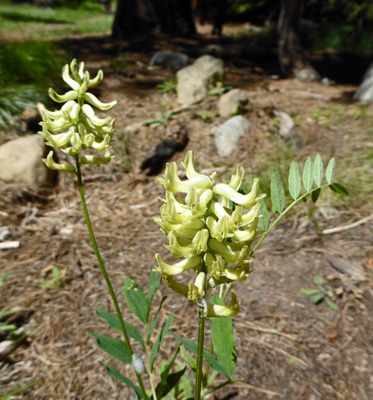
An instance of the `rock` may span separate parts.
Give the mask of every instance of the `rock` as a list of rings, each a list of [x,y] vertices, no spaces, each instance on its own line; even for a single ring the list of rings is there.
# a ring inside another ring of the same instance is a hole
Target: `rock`
[[[325,254],[325,257],[329,264],[338,271],[344,274],[348,275],[355,280],[358,281],[362,282],[367,281],[367,278],[363,269],[363,268],[357,265],[352,264],[339,257],[334,256],[330,254]]]
[[[219,100],[218,107],[220,116],[225,117],[231,116],[233,114],[241,113],[245,111],[248,107],[250,103],[250,99],[246,91],[239,89],[233,89],[226,93],[221,96]]]
[[[218,128],[215,134],[215,143],[217,150],[218,155],[225,157],[230,155],[236,148],[237,143],[239,139],[247,133],[249,128],[249,123],[244,117],[240,116],[235,116],[228,120]]]
[[[291,144],[295,144],[296,148],[301,149],[304,145],[301,137],[295,126],[293,119],[289,115],[282,111],[274,111],[275,115],[279,120],[279,132],[280,136],[284,138],[286,142]]]
[[[44,143],[44,139],[38,135],[29,135],[8,142],[0,146],[0,179],[10,183],[35,184],[44,185],[53,184],[56,179],[56,172],[47,168],[41,159],[47,155],[48,151]]]
[[[178,69],[187,66],[189,63],[189,56],[182,53],[165,50],[166,51],[159,51],[154,54],[150,61],[149,65],[152,66],[158,65],[164,67]]]
[[[187,106],[198,103],[208,96],[208,91],[213,88],[217,81],[223,77],[224,73],[224,67],[222,61],[208,55],[204,55],[196,60],[194,64],[181,69],[177,73],[177,88],[178,102],[183,106]]]
[[[364,75],[363,80],[353,97],[354,100],[363,102],[368,103],[373,103],[373,63],[372,63]]]

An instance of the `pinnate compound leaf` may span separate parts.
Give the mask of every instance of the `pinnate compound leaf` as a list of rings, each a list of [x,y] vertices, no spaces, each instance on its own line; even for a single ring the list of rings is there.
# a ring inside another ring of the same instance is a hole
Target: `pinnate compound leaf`
[[[329,187],[331,190],[338,194],[347,195],[348,195],[347,189],[341,184],[337,183],[332,183],[334,184],[330,184]]]
[[[220,363],[223,366],[230,376],[232,376],[235,370],[237,358],[237,354],[235,346],[233,326],[232,319],[229,317],[220,317],[218,318],[210,318],[212,342],[213,342],[213,349],[217,359]],[[211,304],[225,305],[223,301],[219,296],[215,295],[211,299]]]
[[[311,190],[313,183],[313,161],[311,156],[310,155],[307,159],[303,169],[303,183],[304,187],[307,192]]]
[[[320,188],[315,189],[317,190],[312,191],[311,197],[314,204],[315,202],[316,204],[317,199],[318,200],[321,190]]]
[[[302,288],[301,291],[301,293],[307,296],[313,296],[319,293],[319,290],[317,289],[310,289]]]
[[[154,362],[157,355],[161,346],[163,340],[165,336],[168,332],[173,320],[174,315],[174,311],[168,318],[166,322],[158,336],[151,350],[150,359],[150,368],[152,372],[154,369]]]
[[[332,184],[333,182],[334,175],[335,169],[335,161],[334,156],[329,162],[326,171],[326,179],[328,184]]]
[[[321,186],[323,177],[323,163],[322,158],[320,154],[317,154],[314,161],[314,179],[315,183],[317,186]]]
[[[258,229],[262,231],[266,231],[268,229],[270,222],[270,217],[265,203],[263,199],[258,203],[260,203],[259,210],[259,215],[261,215],[261,217],[258,222]]]
[[[119,381],[123,383],[134,390],[136,393],[138,398],[142,400],[142,394],[140,388],[131,381],[130,379],[123,375],[113,367],[108,365],[103,364],[110,375]]]
[[[211,366],[214,370],[221,373],[229,379],[230,379],[230,377],[228,373],[222,365],[215,359],[211,353],[206,350],[204,350],[203,355],[204,360],[206,360]],[[191,352],[196,355],[197,355],[197,344],[195,343],[191,340],[183,338],[171,332],[172,337],[173,336],[184,346]]]
[[[99,318],[101,318],[107,322],[111,327],[112,328],[122,333],[122,329],[118,318],[112,314],[104,310],[95,308],[94,310]],[[137,328],[131,324],[125,321],[124,320],[124,324],[127,332],[129,336],[138,341],[141,345],[145,347],[145,344],[143,339]]]
[[[122,288],[127,304],[130,309],[144,324],[147,323],[147,318],[148,304],[144,294],[141,289],[134,280],[129,278],[125,278],[124,282],[125,286]]]
[[[271,177],[271,194],[272,208],[273,212],[276,212],[280,214],[283,210],[285,206],[285,194],[283,186],[281,180],[279,171],[277,169],[273,169]]]
[[[288,181],[289,186],[289,190],[291,197],[295,200],[298,198],[301,190],[301,180],[299,167],[297,162],[293,160],[290,166]]]
[[[93,337],[97,340],[99,347],[110,355],[121,361],[126,364],[131,364],[132,361],[127,349],[125,342],[119,339],[114,338],[101,335],[90,332],[86,334]]]

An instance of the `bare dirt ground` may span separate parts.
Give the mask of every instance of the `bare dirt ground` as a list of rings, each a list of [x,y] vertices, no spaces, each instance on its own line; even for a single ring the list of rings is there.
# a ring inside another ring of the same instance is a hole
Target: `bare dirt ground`
[[[119,100],[111,113],[117,120],[117,137],[123,137],[124,127],[151,117],[150,111],[165,112],[168,108],[177,111],[178,118],[167,126],[154,129],[142,126],[127,139],[127,151],[118,140],[114,145],[117,157],[110,165],[84,168],[87,200],[102,255],[124,310],[124,301],[120,291],[125,277],[133,277],[143,287],[155,262],[154,253],[161,252],[167,262],[171,260],[162,245],[166,241],[152,217],[158,214],[163,190],[154,177],[149,177],[139,170],[141,163],[170,132],[173,126],[180,125],[188,130],[189,142],[185,150],[176,154],[171,161],[182,162],[187,150],[194,150],[198,166],[209,173],[217,169],[221,180],[227,179],[234,163],[240,163],[250,175],[260,175],[291,152],[277,134],[272,112],[274,105],[297,119],[297,127],[305,146],[292,155],[302,164],[307,155],[323,154],[324,161],[335,155],[337,162],[337,179],[356,192],[356,181],[372,173],[372,106],[363,108],[352,103],[351,96],[356,87],[351,84],[324,86],[320,84],[270,78],[277,70],[273,60],[258,62],[239,59],[225,60],[226,72],[224,84],[247,90],[253,98],[252,108],[245,115],[251,123],[250,133],[240,141],[238,150],[228,158],[217,157],[212,132],[224,120],[216,115],[218,97],[212,96],[194,108],[179,111],[175,95],[160,95],[154,87],[171,76],[168,70],[147,67],[151,54],[133,46],[116,56],[109,39],[89,39],[62,43],[94,73],[100,67],[106,76],[98,92],[102,101]],[[241,301],[241,312],[234,320],[238,361],[235,377],[243,377],[243,382],[217,393],[214,399],[368,400],[373,398],[373,220],[345,230],[323,235],[322,230],[351,224],[370,215],[372,211],[372,194],[341,199],[330,192],[323,195],[316,206],[302,205],[265,241],[254,262],[255,271],[248,280],[235,286]],[[0,184],[0,226],[9,226],[12,240],[20,240],[20,248],[0,251],[0,276],[10,273],[1,289],[1,309],[19,306],[22,310],[16,322],[27,332],[44,325],[0,365],[0,395],[42,378],[39,383],[18,395],[13,399],[133,399],[133,393],[107,375],[99,361],[115,364],[86,333],[114,334],[95,314],[91,308],[113,310],[88,237],[74,176],[61,175],[57,188],[49,189]],[[195,307],[162,285],[155,304],[167,294],[161,322],[175,309],[176,315],[171,331],[196,341],[197,319]],[[334,311],[324,303],[315,306],[299,289],[314,287],[313,280],[316,275],[324,277],[340,310]],[[174,40],[170,43],[162,37],[152,44],[154,48],[188,49],[198,56],[203,46],[199,42]],[[51,279],[52,264],[68,270],[62,286],[48,290],[41,288],[38,278]],[[338,271],[326,260],[332,255],[344,260],[349,268],[359,268],[360,280]],[[177,345],[171,336],[167,336],[160,355],[167,358]],[[349,175],[344,159],[365,167]],[[195,114],[203,109],[211,114],[211,121],[205,122]],[[342,112],[331,111],[326,117],[315,110],[330,110],[337,105]],[[14,136],[1,132],[1,143]],[[131,322],[136,323],[132,315],[124,311],[125,317]],[[371,157],[362,161],[359,157],[369,151]],[[134,373],[128,367],[123,373],[131,377]]]

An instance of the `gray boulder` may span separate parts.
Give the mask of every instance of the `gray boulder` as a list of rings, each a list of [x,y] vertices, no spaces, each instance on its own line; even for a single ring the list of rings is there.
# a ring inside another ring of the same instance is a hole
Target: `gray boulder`
[[[221,96],[219,100],[218,107],[220,116],[225,117],[231,116],[233,114],[237,113],[241,113],[247,110],[249,106],[250,102],[250,98],[246,91],[239,89],[234,89],[226,93]]]
[[[236,148],[238,140],[248,132],[250,124],[248,120],[241,116],[236,116],[229,119],[216,130],[214,139],[217,150],[218,155],[225,157],[231,155]]]
[[[194,64],[181,69],[177,73],[177,88],[178,102],[183,106],[187,106],[198,103],[208,96],[208,91],[215,86],[217,81],[223,78],[224,74],[224,66],[222,60],[217,59],[208,55],[204,55],[196,60]]]
[[[366,72],[363,78],[363,80],[359,87],[353,96],[354,100],[366,103],[373,103],[373,65],[372,63]]]
[[[11,183],[32,184],[45,185],[55,183],[56,172],[47,168],[41,160],[47,155],[48,151],[45,145],[44,140],[40,135],[31,135],[12,140],[0,146],[0,178],[6,182]]]
[[[150,61],[150,66],[155,66],[155,65],[164,67],[178,69],[187,66],[189,63],[189,56],[182,53],[165,50],[166,51],[159,51],[154,54]]]

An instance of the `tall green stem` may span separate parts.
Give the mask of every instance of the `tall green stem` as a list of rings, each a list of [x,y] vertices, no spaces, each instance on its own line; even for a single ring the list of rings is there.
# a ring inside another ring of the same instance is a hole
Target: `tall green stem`
[[[106,283],[115,308],[119,321],[123,335],[129,354],[132,359],[133,352],[127,332],[124,323],[122,314],[120,310],[116,295],[113,288],[105,267],[100,254],[94,234],[91,223],[86,203],[80,167],[79,155],[75,155],[76,165],[76,172],[81,200],[85,219],[88,229],[90,237],[95,254]],[[148,398],[146,394],[144,386],[140,375],[136,373],[137,378],[143,398],[146,400]]]
[[[203,372],[202,368],[203,364],[204,337],[205,326],[206,311],[203,306],[199,306],[199,316],[198,337],[197,360],[196,380],[195,391],[195,400],[201,400],[201,392],[202,388]]]

